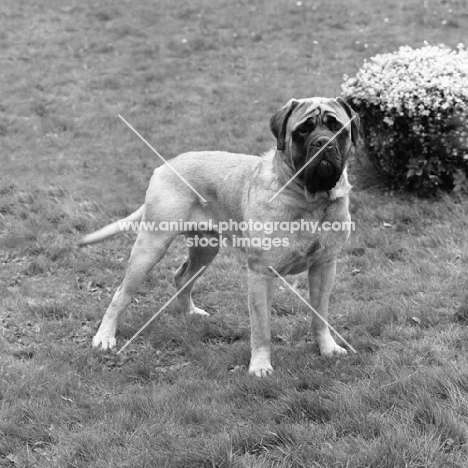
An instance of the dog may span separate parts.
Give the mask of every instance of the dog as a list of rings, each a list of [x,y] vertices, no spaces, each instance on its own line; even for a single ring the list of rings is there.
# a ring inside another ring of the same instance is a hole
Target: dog
[[[191,291],[202,267],[207,267],[218,253],[220,241],[227,238],[231,243],[242,238],[247,260],[248,304],[251,326],[251,355],[249,373],[261,377],[269,375],[273,370],[270,357],[270,312],[277,275],[292,275],[307,271],[311,304],[324,320],[314,314],[311,327],[322,355],[346,354],[346,350],[338,345],[331,335],[327,323],[329,298],[336,272],[337,256],[350,234],[349,193],[351,187],[347,179],[346,162],[359,134],[359,117],[343,99],[315,98],[292,99],[270,118],[270,128],[277,141],[276,147],[262,157],[218,151],[189,152],[180,155],[155,170],[148,187],[144,204],[131,215],[85,237],[79,242],[80,246],[99,242],[120,233],[122,224],[141,221],[154,223],[188,221],[197,224],[191,229],[177,228],[170,230],[140,230],[130,256],[125,278],[115,293],[93,340],[93,346],[108,349],[117,345],[115,336],[119,316],[125,311],[146,275],[163,256],[174,238],[183,233],[189,246],[188,257],[175,273],[179,304],[183,312],[207,314],[193,303]],[[299,222],[329,223],[338,222],[348,227],[340,230],[312,230],[288,231],[281,229],[281,222]],[[261,223],[275,226],[268,234],[275,237],[269,248],[265,248],[267,236]],[[232,221],[228,229],[222,233],[210,224]],[[243,221],[249,228],[240,229]]]

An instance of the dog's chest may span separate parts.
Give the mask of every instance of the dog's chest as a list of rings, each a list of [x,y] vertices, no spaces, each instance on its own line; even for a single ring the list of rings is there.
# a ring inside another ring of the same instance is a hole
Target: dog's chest
[[[298,218],[289,222],[290,232],[277,231],[271,236],[279,236],[282,244],[276,248],[261,251],[249,252],[249,258],[256,257],[253,263],[258,263],[264,266],[272,266],[281,274],[297,274],[305,271],[314,264],[327,263],[337,256],[349,236],[351,226],[347,203],[336,203],[332,210],[325,210],[320,213],[309,214],[304,213],[299,220],[300,224],[296,224]]]
[[[342,234],[334,232],[317,232],[313,233],[301,233],[298,235],[290,238],[289,250],[285,251],[279,263],[290,272],[288,274],[294,274],[302,272],[308,269],[313,264],[325,262],[334,257],[341,249],[347,238],[346,233]]]

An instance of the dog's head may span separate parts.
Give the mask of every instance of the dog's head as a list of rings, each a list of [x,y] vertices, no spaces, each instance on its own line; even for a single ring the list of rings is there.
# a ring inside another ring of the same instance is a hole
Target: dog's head
[[[270,121],[270,127],[272,132],[277,139],[277,147],[294,173],[300,171],[298,178],[310,192],[327,191],[334,187],[340,178],[345,166],[351,147],[356,144],[359,132],[359,117],[341,97],[336,99],[320,98],[315,97],[306,99],[292,99],[273,116]]]

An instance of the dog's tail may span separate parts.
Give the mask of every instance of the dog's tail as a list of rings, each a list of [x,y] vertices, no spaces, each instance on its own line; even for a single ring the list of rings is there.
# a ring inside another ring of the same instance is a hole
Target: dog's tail
[[[127,217],[119,220],[106,226],[99,230],[89,234],[85,236],[78,242],[78,246],[82,247],[86,245],[97,243],[103,241],[123,232],[127,232],[121,227],[128,223],[137,222],[141,221],[144,211],[145,205],[143,204],[137,210]]]

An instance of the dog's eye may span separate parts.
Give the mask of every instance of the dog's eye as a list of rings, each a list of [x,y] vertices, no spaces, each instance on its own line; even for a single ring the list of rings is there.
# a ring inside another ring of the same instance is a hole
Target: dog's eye
[[[342,127],[342,125],[337,119],[332,116],[328,116],[325,122],[325,124],[330,130],[334,132],[338,132]]]
[[[294,132],[301,134],[303,136],[305,136],[309,134],[314,130],[315,126],[315,124],[314,119],[308,119],[297,127]]]

